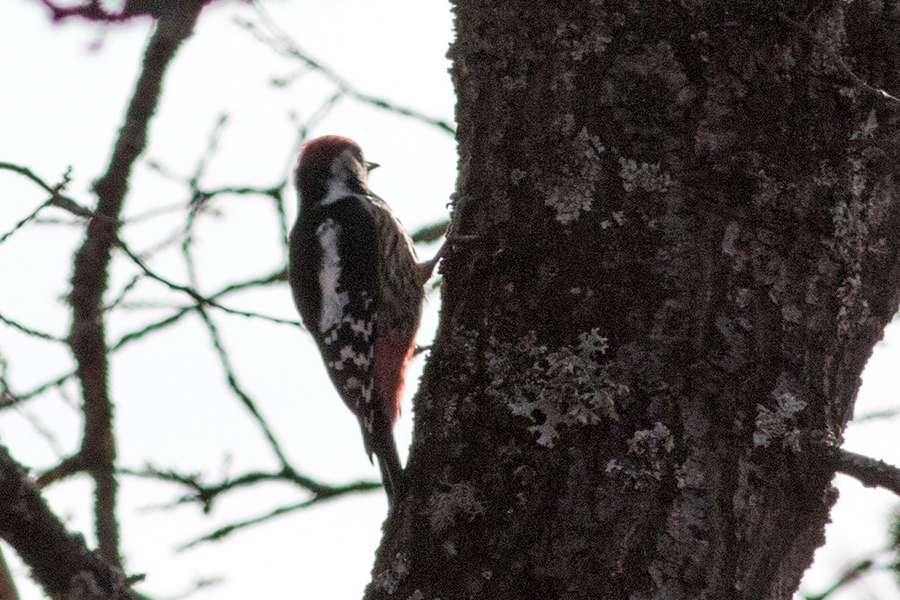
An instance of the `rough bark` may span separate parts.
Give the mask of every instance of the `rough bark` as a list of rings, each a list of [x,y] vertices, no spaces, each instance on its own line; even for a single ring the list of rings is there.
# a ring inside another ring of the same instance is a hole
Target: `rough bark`
[[[51,598],[63,600],[135,600],[140,597],[130,590],[128,582],[121,572],[94,555],[86,546],[83,538],[69,533],[61,522],[48,508],[36,486],[21,466],[12,459],[5,447],[0,446],[0,536],[12,546],[25,563],[29,565],[33,577],[43,588]]]
[[[19,597],[17,589],[8,566],[2,554],[2,547],[0,547],[0,600],[19,600]]]
[[[408,467],[409,495],[388,523],[366,598],[706,598],[789,599],[820,543],[836,493],[830,484],[835,462],[817,459],[805,440],[839,440],[855,403],[862,368],[900,302],[900,205],[897,201],[898,51],[897,2],[641,1],[459,0],[456,5],[457,41],[451,50],[458,101],[460,171],[452,230],[458,241],[445,261],[441,327],[415,405],[415,434]]]

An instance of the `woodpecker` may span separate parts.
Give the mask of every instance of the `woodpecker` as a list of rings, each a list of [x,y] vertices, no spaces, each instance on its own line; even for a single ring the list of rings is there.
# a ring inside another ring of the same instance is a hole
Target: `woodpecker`
[[[326,135],[303,144],[294,177],[299,199],[299,215],[290,235],[289,277],[296,305],[303,322],[315,340],[333,384],[343,400],[358,419],[369,460],[376,454],[391,508],[404,492],[403,472],[392,431],[400,410],[405,372],[414,349],[414,338],[420,322],[425,283],[441,253],[430,261],[419,264],[411,238],[386,203],[369,189],[367,182],[368,172],[379,165],[365,161],[361,148],[349,138]]]

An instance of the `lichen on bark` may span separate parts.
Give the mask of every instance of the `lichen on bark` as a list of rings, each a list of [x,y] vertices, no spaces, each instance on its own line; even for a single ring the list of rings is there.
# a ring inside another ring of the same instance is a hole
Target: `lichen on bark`
[[[789,599],[820,543],[835,493],[830,486],[834,465],[812,460],[801,443],[806,434],[839,439],[851,413],[864,364],[900,302],[900,209],[897,202],[899,50],[893,39],[871,33],[889,25],[874,3],[756,2],[585,2],[460,0],[456,5],[457,40],[450,52],[458,98],[460,174],[454,205],[454,233],[474,241],[455,245],[445,260],[440,330],[418,394],[408,499],[390,520],[375,568],[376,579],[401,549],[409,559],[409,572],[391,597],[456,598],[704,598]],[[436,495],[456,489],[485,510],[441,522],[438,535],[423,516]],[[570,410],[588,390],[617,389],[583,423]],[[588,331],[604,339],[603,351],[584,354],[578,349]],[[371,586],[367,598],[390,597]]]

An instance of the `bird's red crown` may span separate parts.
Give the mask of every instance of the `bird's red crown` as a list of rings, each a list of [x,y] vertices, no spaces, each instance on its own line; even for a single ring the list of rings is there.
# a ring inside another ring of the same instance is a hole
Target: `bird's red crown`
[[[348,149],[353,150],[357,155],[360,163],[365,164],[363,159],[362,150],[356,142],[346,137],[333,135],[316,138],[305,143],[301,148],[297,167],[308,167],[324,169],[329,168],[335,158]]]

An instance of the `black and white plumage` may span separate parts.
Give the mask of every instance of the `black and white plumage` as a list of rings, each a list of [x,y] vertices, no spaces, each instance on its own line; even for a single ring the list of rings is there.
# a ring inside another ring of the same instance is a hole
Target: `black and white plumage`
[[[411,239],[386,203],[367,188],[368,171],[375,166],[366,162],[359,146],[348,138],[329,136],[312,140],[302,147],[295,176],[300,204],[298,219],[290,234],[290,282],[303,323],[315,339],[328,372],[343,401],[359,419],[368,456],[377,455],[391,506],[403,493],[403,472],[391,430],[399,413],[406,367],[414,349],[414,338],[420,322],[424,285],[435,261],[419,265]]]

